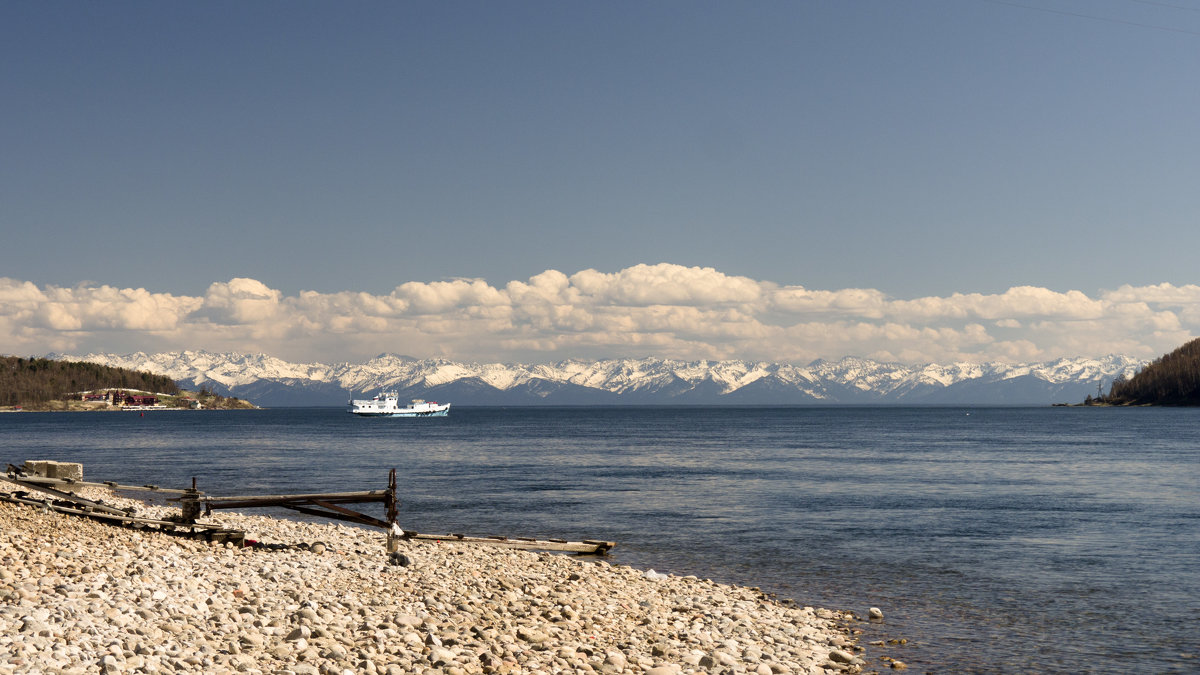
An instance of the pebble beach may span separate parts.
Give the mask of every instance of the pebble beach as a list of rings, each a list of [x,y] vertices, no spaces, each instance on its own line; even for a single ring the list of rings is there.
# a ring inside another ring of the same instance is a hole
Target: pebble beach
[[[802,673],[859,672],[863,664],[848,628],[849,615],[779,602],[758,590],[611,564],[604,559],[447,542],[401,541],[398,556],[387,556],[383,531],[228,512],[207,519],[269,546],[215,544],[150,530],[137,530],[23,505],[0,503],[0,673],[149,673],[158,672],[344,674],[356,673],[608,673],[664,675],[679,673]],[[142,504],[94,487],[77,493],[116,506],[136,506],[138,514],[160,519],[178,510]]]

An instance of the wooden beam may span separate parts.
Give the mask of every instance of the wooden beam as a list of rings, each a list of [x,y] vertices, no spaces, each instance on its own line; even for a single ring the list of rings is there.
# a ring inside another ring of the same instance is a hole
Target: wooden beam
[[[51,486],[88,487],[106,488],[111,490],[130,491],[149,491],[167,494],[183,494],[185,490],[162,488],[155,485],[145,485],[137,486],[120,484],[111,481],[99,482],[80,481],[69,479],[48,478],[37,476],[16,476],[17,479],[28,483]]]
[[[15,478],[8,476],[0,476],[0,479],[27,488],[45,493],[63,500],[70,501],[80,506],[97,511],[124,516],[130,516],[135,511],[131,509],[119,509],[77,496],[73,493],[59,490],[22,479]]]
[[[389,524],[364,514],[344,509],[344,513],[340,513],[336,511],[329,511],[300,504],[292,504],[290,505],[281,505],[282,508],[287,508],[301,513],[333,519],[347,521],[379,528],[385,530],[389,528]]]
[[[201,497],[201,502],[216,504],[239,501],[290,500],[303,500],[320,499],[328,501],[343,501],[347,502],[362,501],[383,501],[387,496],[387,490],[373,490],[369,491],[334,493],[322,493],[275,495],[253,496],[235,496],[219,497],[206,495]]]
[[[603,555],[616,546],[615,542],[588,540],[573,542],[561,540],[541,540],[529,538],[494,536],[469,536],[455,533],[440,535],[404,531],[404,538],[412,540],[440,541],[442,542],[483,544],[520,549],[558,551]]]

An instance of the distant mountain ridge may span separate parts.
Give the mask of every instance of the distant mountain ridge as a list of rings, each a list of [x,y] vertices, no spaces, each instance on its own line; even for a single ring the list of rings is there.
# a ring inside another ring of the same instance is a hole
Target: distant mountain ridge
[[[684,361],[652,358],[591,361],[567,360],[546,364],[477,364],[438,359],[420,359],[385,353],[363,363],[293,363],[263,354],[180,351],[160,353],[52,355],[48,358],[85,361],[167,375],[189,390],[205,387],[214,392],[249,400],[261,406],[315,406],[344,404],[352,392],[360,394],[384,389],[398,391],[402,398],[424,398],[464,405],[622,405],[671,404],[722,405],[905,404],[1038,405],[1078,401],[1120,376],[1130,378],[1147,362],[1116,354],[1100,358],[1067,358],[1032,364],[968,363],[912,366],[848,357],[835,361],[819,360],[804,366],[753,361]]]

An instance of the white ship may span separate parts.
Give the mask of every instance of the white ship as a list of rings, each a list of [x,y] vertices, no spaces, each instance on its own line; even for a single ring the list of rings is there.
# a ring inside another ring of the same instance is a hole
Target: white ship
[[[350,400],[349,412],[361,416],[386,417],[412,417],[447,416],[450,407],[449,403],[440,404],[436,402],[415,399],[405,407],[400,407],[397,394],[393,392],[382,392],[372,398],[365,400]]]

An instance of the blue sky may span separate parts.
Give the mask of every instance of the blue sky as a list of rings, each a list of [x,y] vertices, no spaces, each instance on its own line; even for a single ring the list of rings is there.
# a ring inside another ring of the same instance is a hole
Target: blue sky
[[[624,280],[651,269],[667,280],[827,292],[830,299],[863,288],[895,307],[925,298],[1010,298],[1009,289],[1031,287],[1050,297],[1102,302],[1125,287],[1175,299],[1163,306],[1134,293],[1125,304],[1149,313],[1119,332],[1109,324],[1068,342],[1029,333],[1035,322],[1059,319],[1027,308],[1010,316],[958,314],[953,325],[893,313],[839,314],[819,348],[794,334],[754,357],[800,359],[837,350],[904,359],[1045,357],[1075,352],[1134,351],[1148,357],[1197,332],[1193,300],[1200,205],[1200,86],[1200,3],[1133,0],[824,0],[786,3],[627,2],[195,3],[5,3],[0,6],[0,274],[9,289],[0,302],[0,352],[31,353],[39,343],[75,349],[227,346],[349,358],[419,344],[436,353],[456,329],[474,335],[479,325],[421,329],[421,340],[386,323],[411,309],[401,288],[406,282],[444,290],[461,279],[506,294],[550,271],[569,278],[590,270]],[[333,314],[296,316],[278,343],[196,331],[197,321],[214,328],[219,310],[187,299],[223,297],[231,289],[294,307],[305,298],[400,297],[361,346],[339,347],[364,309],[344,310],[340,329],[329,328]],[[481,359],[632,355],[661,350],[699,358],[742,355],[754,344],[677,331],[640,341],[575,340],[582,323],[548,327],[525,318],[519,341],[475,350]],[[978,348],[919,348],[888,341],[887,331],[864,343],[829,337],[865,322],[881,330],[891,322],[916,330],[986,330]],[[108,288],[116,298],[158,297],[156,309],[96,308]],[[813,315],[791,320],[733,307],[769,327],[817,326]],[[687,301],[704,323],[733,305],[708,305],[702,293]],[[572,296],[555,305],[559,316],[585,305]],[[142,310],[175,316],[145,321]]]

